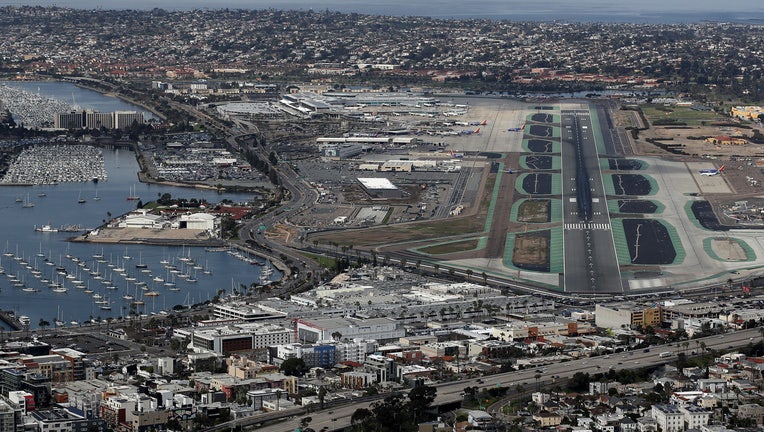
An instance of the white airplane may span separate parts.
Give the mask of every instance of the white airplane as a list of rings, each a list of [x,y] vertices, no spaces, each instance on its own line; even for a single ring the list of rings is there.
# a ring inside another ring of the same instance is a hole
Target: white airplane
[[[718,169],[700,170],[699,173],[704,176],[715,176],[720,174],[725,170],[726,166],[727,165],[723,165]]]

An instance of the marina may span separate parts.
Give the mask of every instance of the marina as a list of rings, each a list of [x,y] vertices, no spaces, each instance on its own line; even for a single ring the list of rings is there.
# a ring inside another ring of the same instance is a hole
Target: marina
[[[30,90],[0,82],[0,101],[4,108],[6,108],[13,114],[14,120],[18,123],[22,123],[29,128],[44,128],[53,126],[53,115],[58,112],[68,112],[77,107],[57,98],[41,94],[38,86],[38,92],[36,93]]]
[[[4,176],[0,179],[0,183],[41,185],[71,182],[104,181],[108,179],[101,149],[90,145],[72,144],[63,144],[61,145],[36,145],[23,149],[16,159],[9,167]],[[46,197],[47,193],[39,192],[37,197]]]
[[[278,279],[282,274],[267,261],[264,266],[253,265],[228,253],[228,248],[205,249],[180,242],[175,246],[151,246],[139,244],[107,244],[70,242],[69,238],[84,231],[86,227],[97,228],[111,218],[135,209],[139,201],[125,199],[134,196],[147,200],[169,192],[174,198],[243,201],[253,198],[247,194],[222,194],[196,189],[139,183],[135,175],[139,169],[134,152],[123,149],[97,149],[103,161],[103,177],[100,170],[83,171],[82,181],[61,182],[23,186],[10,184],[0,187],[0,217],[4,221],[1,232],[6,241],[0,259],[0,307],[9,319],[6,328],[18,327],[20,318],[34,329],[42,319],[50,322],[54,319],[67,325],[95,320],[115,319],[133,314],[158,314],[179,307],[212,299],[222,290],[262,283],[263,268],[269,281]],[[44,161],[40,160],[36,167],[44,166]],[[77,204],[80,198],[87,201],[83,204]],[[92,181],[96,175],[104,180]]]

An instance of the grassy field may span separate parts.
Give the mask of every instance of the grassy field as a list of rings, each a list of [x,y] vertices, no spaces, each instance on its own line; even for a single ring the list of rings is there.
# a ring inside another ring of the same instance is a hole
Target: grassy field
[[[540,223],[549,222],[550,206],[550,200],[532,199],[534,200],[527,200],[521,204],[518,213],[518,222]]]
[[[470,250],[474,250],[478,244],[478,239],[472,240],[467,240],[460,242],[456,242],[437,245],[432,246],[420,249],[422,252],[433,255],[440,255]]]
[[[696,126],[709,125],[715,122],[724,122],[729,120],[727,116],[722,116],[712,111],[701,111],[693,110],[687,107],[680,107],[666,106],[655,104],[647,104],[640,106],[646,117],[652,122],[670,120],[678,124],[684,124],[688,126]]]
[[[333,268],[335,265],[335,259],[329,257],[305,252],[301,252],[300,254],[318,263],[321,267],[326,268]]]

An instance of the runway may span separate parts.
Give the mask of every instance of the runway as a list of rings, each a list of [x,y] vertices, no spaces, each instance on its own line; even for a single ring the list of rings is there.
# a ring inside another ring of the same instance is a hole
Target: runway
[[[611,225],[600,167],[599,158],[592,120],[589,109],[562,109],[561,114],[561,138],[563,223],[565,228],[563,236],[564,262],[563,288],[566,293],[623,293],[623,287],[612,234]]]

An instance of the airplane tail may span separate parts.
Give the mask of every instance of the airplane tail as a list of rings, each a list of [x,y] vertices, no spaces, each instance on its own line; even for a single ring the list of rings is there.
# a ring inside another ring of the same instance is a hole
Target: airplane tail
[[[451,157],[454,157],[454,153],[453,149],[450,149],[450,153]]]
[[[722,173],[726,169],[726,165],[727,164],[723,165],[719,168],[718,173]]]
[[[487,125],[487,120],[483,120],[480,124],[482,126]]]
[[[479,134],[480,132],[480,127],[479,127],[473,131],[473,134]]]

